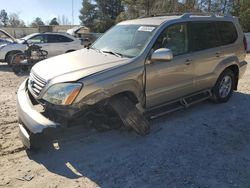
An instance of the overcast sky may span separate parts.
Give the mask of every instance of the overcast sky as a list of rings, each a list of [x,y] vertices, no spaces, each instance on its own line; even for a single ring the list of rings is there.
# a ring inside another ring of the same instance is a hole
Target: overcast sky
[[[70,22],[72,22],[72,0],[0,0],[0,10],[5,9],[9,15],[9,13],[18,13],[19,17],[28,25],[37,17],[41,17],[42,19],[45,23],[55,17],[57,18],[58,16],[62,17],[63,15],[67,17]],[[79,24],[80,22],[79,18],[78,18],[81,7],[82,0],[73,0],[74,4],[74,24]]]

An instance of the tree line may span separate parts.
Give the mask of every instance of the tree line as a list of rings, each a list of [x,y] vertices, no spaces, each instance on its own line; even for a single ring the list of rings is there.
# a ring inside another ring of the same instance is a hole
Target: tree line
[[[217,15],[223,15],[230,14],[239,17],[240,22],[245,32],[246,31],[250,31],[250,0],[181,0],[130,0],[83,0],[79,18],[80,18],[82,25],[89,27],[92,31],[97,32],[104,32],[116,23],[125,20],[132,19],[144,16],[159,15],[163,14],[172,13],[181,14],[187,12],[192,12],[209,13]]]
[[[222,15],[231,14],[238,17],[245,33],[250,31],[250,0],[104,0],[83,0],[79,18],[81,22],[81,24],[90,28],[92,32],[104,32],[112,26],[117,23],[124,20],[132,19],[145,16],[156,15],[171,13],[181,14],[187,12],[192,12],[211,13],[217,15]],[[20,27],[24,27],[26,26],[23,20],[18,17],[20,16],[16,13],[12,13],[8,14],[5,10],[0,10],[0,26]],[[62,17],[54,18],[46,22],[46,24],[44,22],[40,17],[35,18],[33,22],[28,26],[34,27],[38,27],[39,25],[60,25],[58,24],[69,25],[70,23],[67,17],[63,16]]]
[[[20,19],[18,14],[16,13],[12,13],[8,14],[4,9],[0,11],[0,26],[9,27],[26,27],[26,26],[25,22],[21,19]],[[63,16],[56,18],[54,18],[48,21],[47,22],[45,25],[44,21],[39,17],[35,18],[29,26],[32,27],[36,27],[46,25],[61,25],[59,24],[65,25],[69,25],[70,23],[67,17],[63,15]]]

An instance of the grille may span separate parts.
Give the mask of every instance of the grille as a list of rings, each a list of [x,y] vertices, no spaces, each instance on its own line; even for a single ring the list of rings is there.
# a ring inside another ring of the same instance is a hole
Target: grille
[[[30,92],[36,97],[38,97],[40,94],[42,90],[45,86],[46,85],[46,81],[35,74],[31,72],[30,75],[28,85]]]

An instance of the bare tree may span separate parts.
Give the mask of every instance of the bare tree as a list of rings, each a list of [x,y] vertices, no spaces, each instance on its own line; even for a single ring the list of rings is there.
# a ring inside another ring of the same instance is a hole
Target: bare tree
[[[2,22],[2,24],[6,27],[8,23],[8,19],[9,20],[7,12],[3,9],[3,10],[0,11],[0,22]]]
[[[24,21],[20,19],[18,14],[16,13],[11,13],[9,16],[9,25],[13,27],[25,27],[25,25]]]
[[[32,27],[37,27],[41,25],[45,25],[41,18],[39,17],[37,17],[31,24]]]

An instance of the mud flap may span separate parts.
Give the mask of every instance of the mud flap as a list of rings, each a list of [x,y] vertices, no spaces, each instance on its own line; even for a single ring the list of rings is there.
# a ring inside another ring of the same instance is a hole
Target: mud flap
[[[140,135],[145,135],[149,133],[150,131],[150,127],[149,123],[145,117],[140,112],[128,97],[124,96],[115,96],[111,98],[109,102],[110,104],[117,113],[126,127],[131,127]]]

